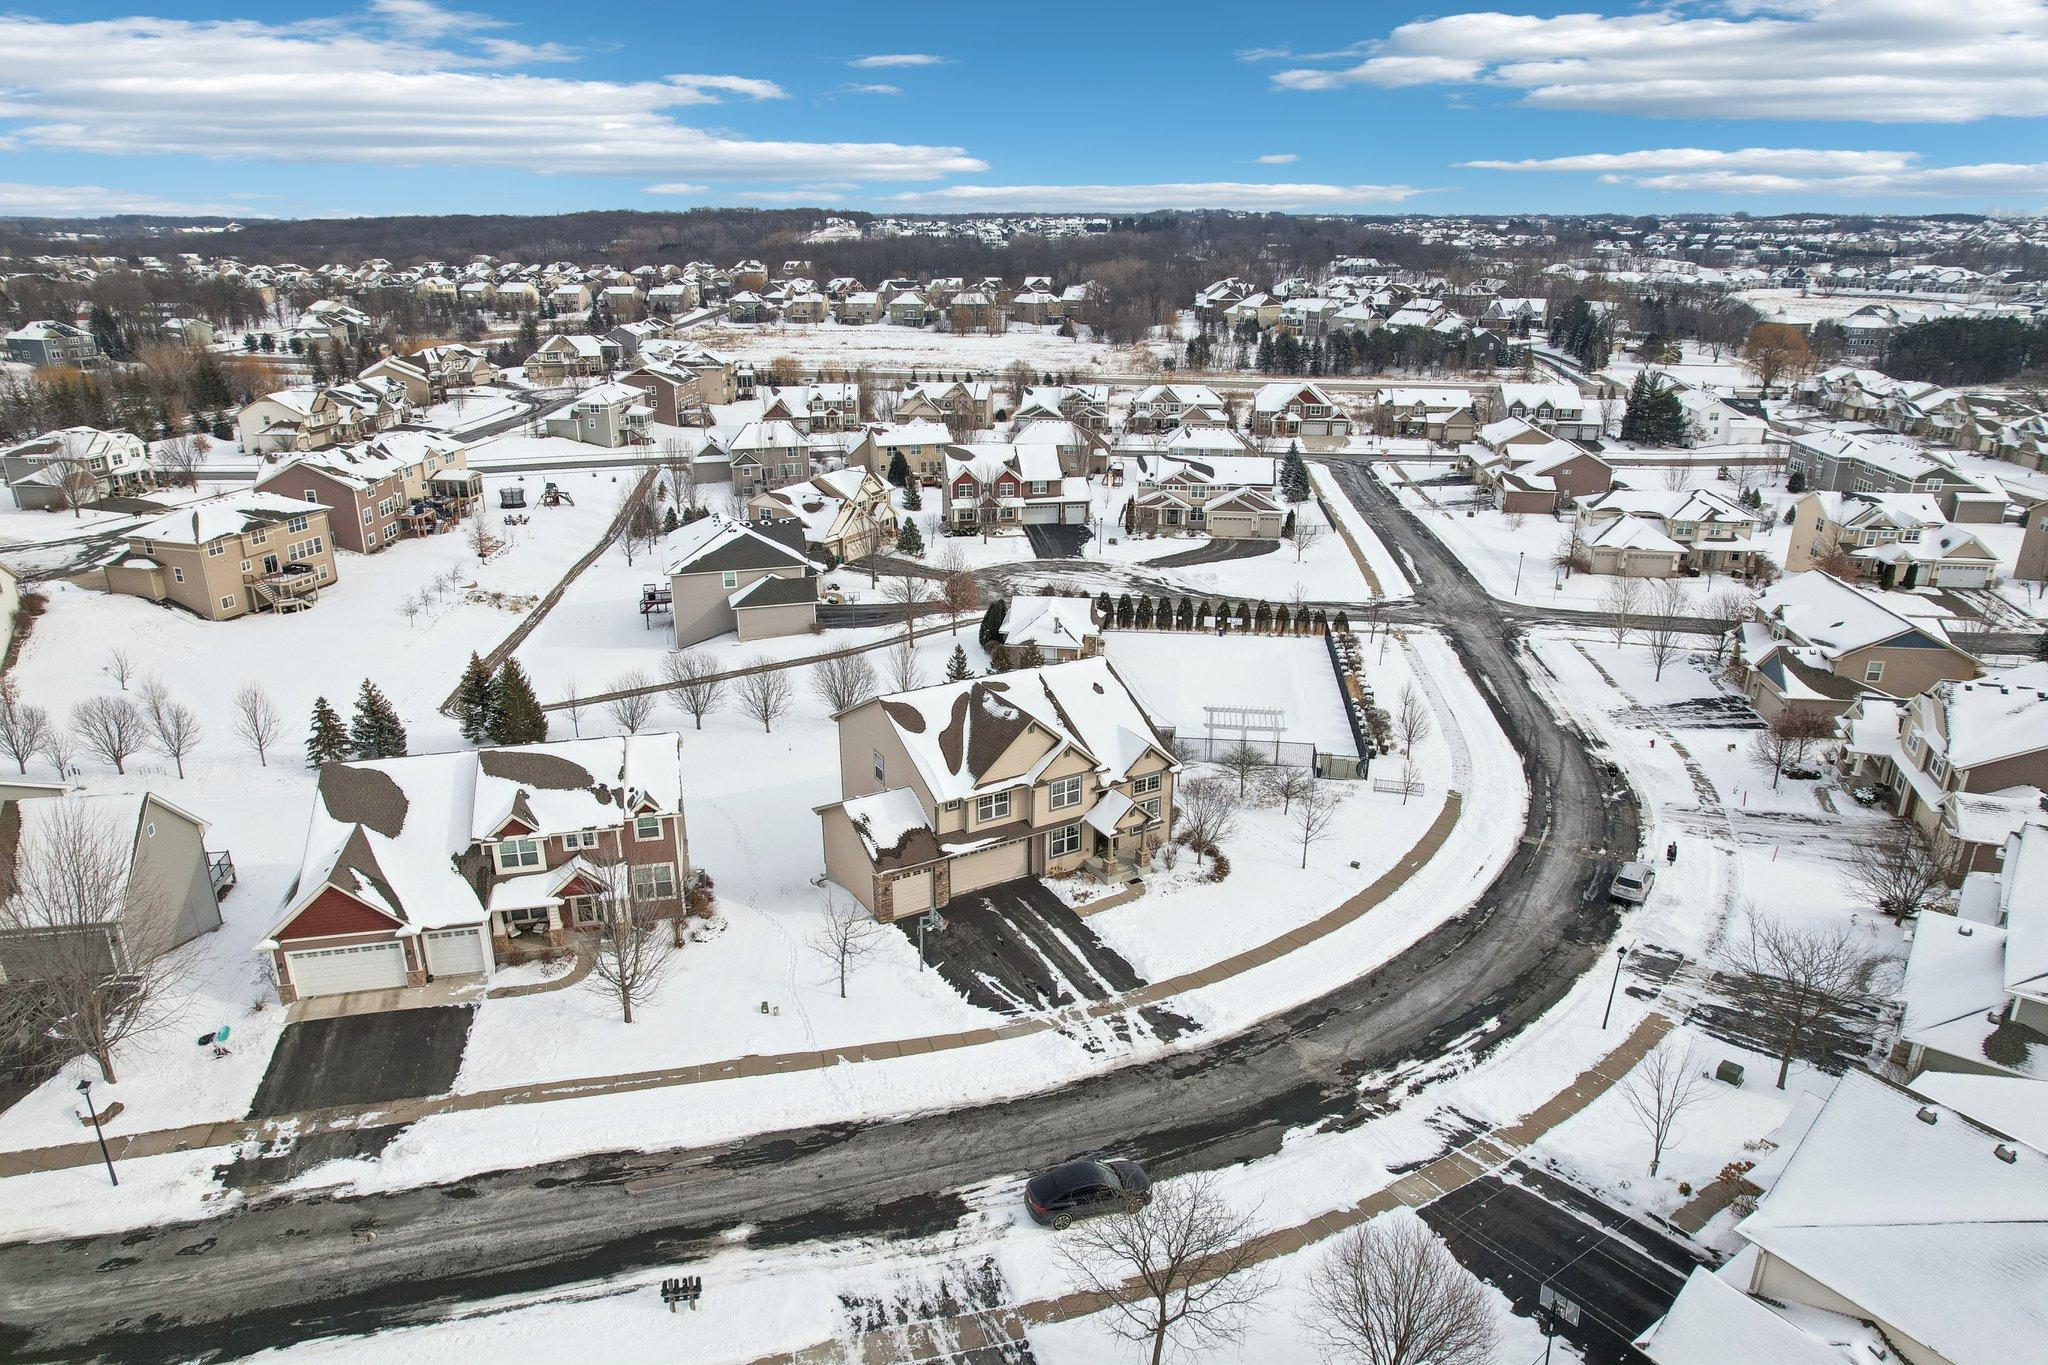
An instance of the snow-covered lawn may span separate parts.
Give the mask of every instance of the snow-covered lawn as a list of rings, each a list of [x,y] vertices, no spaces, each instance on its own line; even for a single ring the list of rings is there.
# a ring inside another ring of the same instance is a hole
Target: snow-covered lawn
[[[1311,481],[1323,503],[1338,521],[1325,538],[1338,540],[1341,546],[1345,532],[1357,544],[1378,583],[1381,596],[1390,600],[1411,597],[1413,590],[1403,565],[1376,534],[1370,524],[1324,465],[1320,462],[1309,465]]]
[[[691,329],[689,339],[721,353],[743,354],[762,367],[775,358],[789,357],[806,366],[822,364],[867,364],[892,368],[930,368],[947,376],[966,371],[999,373],[1020,360],[1042,373],[1073,374],[1083,379],[1092,373],[1121,370],[1114,350],[1101,343],[1058,336],[1056,329],[1014,325],[1004,333],[963,335],[885,324],[842,326],[836,323],[751,325],[716,322]]]
[[[1352,755],[1356,747],[1346,717],[1345,704],[1328,648],[1321,637],[1281,637],[1119,630],[1105,636],[1105,651],[1151,712],[1186,740],[1205,736],[1209,707],[1253,707],[1283,711],[1283,734],[1252,737],[1314,744],[1319,752]],[[1396,695],[1407,676],[1399,651],[1388,651],[1387,683],[1374,676],[1376,691]],[[1218,742],[1228,744],[1233,737],[1225,733]]]

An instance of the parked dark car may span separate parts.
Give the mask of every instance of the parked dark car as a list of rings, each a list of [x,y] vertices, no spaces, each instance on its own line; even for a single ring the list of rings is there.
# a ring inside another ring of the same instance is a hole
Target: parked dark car
[[[1139,1163],[1125,1159],[1102,1161],[1084,1159],[1069,1162],[1033,1176],[1025,1186],[1026,1206],[1034,1221],[1058,1229],[1066,1228],[1076,1219],[1135,1210],[1151,1201],[1150,1180]]]

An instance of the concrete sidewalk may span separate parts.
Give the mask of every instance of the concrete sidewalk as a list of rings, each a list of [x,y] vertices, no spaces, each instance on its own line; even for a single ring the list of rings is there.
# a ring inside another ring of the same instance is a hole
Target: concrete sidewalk
[[[342,1106],[263,1120],[230,1120],[107,1137],[109,1151],[118,1160],[337,1132],[407,1125],[435,1116],[509,1105],[535,1104],[826,1068],[980,1046],[1012,1038],[1054,1031],[1077,1010],[1070,1009],[963,1032],[889,1040],[821,1050],[743,1056],[645,1072],[567,1079],[371,1105]],[[1462,794],[1450,791],[1438,816],[1404,857],[1364,889],[1308,924],[1216,963],[1085,1005],[1077,1013],[1090,1019],[1114,1016],[1220,983],[1317,943],[1380,906],[1441,850],[1462,816]],[[92,1164],[101,1160],[96,1143],[84,1142],[0,1153],[0,1178]]]
[[[1615,1049],[1519,1121],[1478,1135],[1360,1201],[1301,1223],[1262,1234],[1252,1242],[1258,1262],[1270,1261],[1309,1248],[1398,1207],[1421,1208],[1471,1182],[1506,1166],[1536,1141],[1583,1110],[1622,1079],[1674,1026],[1664,1015],[1647,1015]],[[752,1365],[840,1365],[853,1361],[876,1365],[911,1359],[950,1359],[1027,1340],[1029,1329],[1092,1315],[1112,1306],[1110,1297],[1089,1293],[1075,1293],[989,1311],[908,1324],[759,1358]],[[1122,1298],[1145,1292],[1135,1279],[1125,1284]]]

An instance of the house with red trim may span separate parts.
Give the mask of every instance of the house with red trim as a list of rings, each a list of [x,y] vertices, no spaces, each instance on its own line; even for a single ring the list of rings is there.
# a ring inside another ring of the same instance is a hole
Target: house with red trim
[[[681,796],[679,736],[663,732],[326,765],[321,772],[301,867],[276,921],[257,948],[269,957],[281,1000],[420,985],[436,979],[491,975],[497,965],[525,960],[564,946],[576,930],[596,927],[609,908],[626,902],[664,918],[682,914],[689,869]]]
[[[990,443],[949,447],[946,452],[942,485],[945,518],[957,528],[1013,528],[1028,524],[1088,524],[1091,497],[1087,478],[1066,475],[1057,446]]]

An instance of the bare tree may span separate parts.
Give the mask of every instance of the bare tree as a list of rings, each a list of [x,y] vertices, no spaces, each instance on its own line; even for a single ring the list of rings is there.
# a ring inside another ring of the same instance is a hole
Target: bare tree
[[[1823,714],[1801,709],[1786,709],[1777,715],[1752,739],[1750,752],[1753,758],[1772,770],[1774,791],[1778,786],[1785,769],[1796,761],[1802,760],[1812,743],[1834,734],[1834,722]]]
[[[758,658],[748,665],[749,670],[736,681],[735,692],[739,708],[746,715],[762,722],[765,732],[772,732],[773,722],[787,713],[791,703],[793,688],[787,671]]]
[[[52,723],[44,741],[43,752],[55,768],[60,777],[70,777],[76,773],[76,737],[74,733]]]
[[[1292,537],[1297,551],[1297,561],[1300,562],[1306,551],[1320,541],[1329,529],[1323,522],[1309,520],[1306,516],[1299,516],[1297,520]]]
[[[118,773],[125,773],[125,761],[142,747],[148,727],[141,712],[124,697],[102,695],[82,701],[71,715],[71,727],[76,737],[89,752],[114,766]]]
[[[1315,788],[1315,778],[1311,770],[1295,767],[1279,767],[1266,780],[1266,787],[1270,794],[1281,801],[1284,813],[1291,813],[1293,803]]]
[[[1293,818],[1301,837],[1301,866],[1305,870],[1310,846],[1325,833],[1335,817],[1341,805],[1341,800],[1331,788],[1317,784],[1311,786],[1294,805]]]
[[[479,508],[469,521],[464,533],[466,546],[480,562],[487,560],[503,547],[503,542],[495,533],[493,521]]]
[[[199,433],[179,433],[160,443],[154,452],[154,459],[167,484],[176,487],[192,488],[197,486],[198,472],[211,445],[208,437]]]
[[[1749,607],[1751,596],[1748,590],[1731,585],[1713,592],[1701,608],[1702,615],[1721,626],[1715,641],[1715,656],[1717,663],[1731,643]]]
[[[19,702],[12,678],[0,680],[0,748],[17,762],[20,773],[26,774],[28,762],[44,749],[51,729],[47,712],[41,707]]]
[[[1651,594],[1650,614],[1643,633],[1653,664],[1653,677],[1660,680],[1662,669],[1678,651],[1682,619],[1692,611],[1692,603],[1681,579],[1671,578],[1658,581]]]
[[[613,721],[628,734],[636,734],[652,720],[656,706],[656,699],[645,672],[633,670],[614,679],[610,689],[614,694],[605,703],[605,710]]]
[[[913,690],[923,685],[922,666],[921,661],[913,643],[906,640],[892,647],[887,656],[887,675],[893,691],[900,692]]]
[[[1586,571],[1589,557],[1582,529],[1575,519],[1568,524],[1551,556],[1551,566],[1562,577],[1568,579],[1573,571]]]
[[[280,736],[282,725],[280,714],[269,696],[260,684],[250,680],[236,692],[234,728],[238,737],[258,754],[260,765],[267,766],[267,752]]]
[[[47,462],[48,486],[54,489],[60,506],[73,512],[75,517],[82,517],[83,509],[98,497],[100,489],[99,477],[88,459],[81,455],[67,452]]]
[[[1094,1218],[1068,1231],[1054,1254],[1078,1290],[1108,1304],[1101,1317],[1104,1328],[1123,1340],[1150,1344],[1151,1365],[1161,1365],[1168,1344],[1199,1351],[1239,1340],[1270,1283],[1260,1268],[1254,1222],[1223,1196],[1214,1177],[1205,1173],[1154,1187],[1150,1201],[1118,1214]]]
[[[1904,821],[1893,821],[1878,834],[1853,841],[1850,851],[1848,879],[1851,887],[1875,908],[1902,925],[1906,917],[1918,914],[1943,896],[1949,879],[1961,870],[1953,857],[1943,857],[1915,825]]]
[[[879,680],[872,664],[862,654],[844,654],[816,662],[809,670],[812,689],[830,713],[836,714],[856,707],[874,697],[879,689]]]
[[[1246,795],[1250,783],[1261,775],[1270,765],[1270,760],[1258,749],[1248,743],[1240,743],[1224,752],[1216,761],[1218,765],[1237,779],[1239,797]]]
[[[673,964],[674,946],[669,935],[660,932],[661,913],[634,885],[631,866],[622,860],[588,861],[596,893],[593,900],[598,922],[590,935],[593,960],[586,987],[617,1002],[625,1024],[634,1023],[634,1008],[650,1001]]]
[[[147,870],[133,859],[133,832],[80,802],[35,802],[35,818],[24,820],[0,907],[0,930],[10,938],[10,975],[25,982],[48,1007],[48,1027],[65,1043],[94,1059],[105,1082],[115,1083],[114,1050],[123,1042],[173,1022],[177,1014],[172,990],[179,972],[169,955],[168,927],[178,910]]]
[[[1883,959],[1863,942],[1856,928],[1848,923],[1796,924],[1759,918],[1751,907],[1746,936],[1723,954],[1727,966],[1750,980],[1755,1005],[1763,1010],[1780,1037],[1777,1089],[1785,1089],[1790,1063],[1802,1042],[1821,1021],[1856,1004],[1869,990]]]
[[[153,745],[161,754],[174,760],[180,779],[185,776],[184,761],[198,742],[201,731],[199,719],[190,707],[175,699],[162,679],[152,675],[144,680],[137,691],[141,699],[141,713]]]
[[[563,703],[561,708],[572,721],[572,731],[575,736],[580,738],[580,721],[589,706],[581,693],[579,681],[572,677],[566,685]]]
[[[980,589],[974,577],[963,569],[955,569],[940,584],[940,600],[950,618],[950,633],[956,634],[961,617],[972,612],[981,605]],[[948,549],[957,555],[958,551],[949,545]]]
[[[1650,1051],[1630,1073],[1621,1087],[1622,1100],[1649,1138],[1651,1149],[1648,1173],[1652,1178],[1658,1174],[1664,1150],[1675,1137],[1679,1119],[1711,1098],[1704,1076],[1688,1042],[1679,1036],[1668,1036]]]
[[[1412,796],[1420,795],[1424,789],[1423,779],[1418,771],[1410,764],[1404,763],[1401,772],[1394,778],[1394,783],[1402,798],[1402,805],[1406,805]]]
[[[718,669],[709,657],[694,651],[678,650],[665,655],[662,667],[667,693],[672,704],[693,718],[696,729],[701,730],[705,716],[719,707],[724,697],[724,681],[716,676]]]
[[[1200,848],[1219,845],[1234,834],[1241,803],[1228,782],[1214,775],[1198,774],[1184,778],[1175,791],[1174,808],[1180,835],[1191,847]]]
[[[1434,731],[1435,717],[1425,697],[1411,684],[1405,684],[1391,717],[1394,738],[1400,748],[1405,764],[1412,756],[1412,749],[1415,744],[1428,738]]]
[[[130,679],[134,676],[135,668],[129,655],[124,650],[117,648],[109,651],[108,660],[104,670],[123,692],[127,691]]]
[[[1638,618],[1642,611],[1644,596],[1644,580],[1623,573],[1613,577],[1600,599],[1600,610],[1609,617],[1608,627],[1613,634],[1617,647],[1625,643],[1629,635],[1634,632]]]
[[[934,585],[928,580],[909,573],[893,577],[882,591],[886,600],[903,608],[903,616],[910,640],[915,641],[919,618],[933,604],[935,597]]]
[[[808,939],[809,946],[829,963],[836,978],[840,997],[847,998],[849,977],[871,953],[879,949],[889,929],[856,901],[840,895],[836,889],[827,886],[823,915]]]
[[[1411,1212],[1402,1210],[1383,1215],[1339,1236],[1309,1274],[1302,1326],[1326,1359],[1366,1365],[1485,1365],[1494,1358],[1497,1330],[1495,1315],[1480,1281],[1462,1267],[1425,1222]]]

